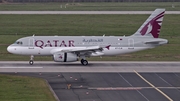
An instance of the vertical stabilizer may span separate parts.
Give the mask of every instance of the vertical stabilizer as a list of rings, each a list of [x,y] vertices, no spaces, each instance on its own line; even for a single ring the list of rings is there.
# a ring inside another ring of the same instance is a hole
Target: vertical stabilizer
[[[165,13],[165,9],[156,9],[149,17],[141,26],[132,36],[148,36],[156,38],[160,37],[159,36],[160,31],[163,19]]]

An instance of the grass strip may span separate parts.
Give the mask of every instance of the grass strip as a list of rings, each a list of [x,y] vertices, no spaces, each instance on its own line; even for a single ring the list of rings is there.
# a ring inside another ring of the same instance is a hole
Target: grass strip
[[[51,3],[4,3],[0,4],[0,10],[3,11],[143,11],[152,11],[157,8],[164,8],[169,11],[179,11],[180,9],[180,2],[107,2],[103,2],[85,3],[82,2],[76,3],[69,2],[65,3],[54,2],[56,3],[49,2]]]
[[[53,95],[50,91],[46,82],[46,81],[39,78],[30,77],[22,76],[10,75],[0,74],[0,100],[3,101],[56,101]]]

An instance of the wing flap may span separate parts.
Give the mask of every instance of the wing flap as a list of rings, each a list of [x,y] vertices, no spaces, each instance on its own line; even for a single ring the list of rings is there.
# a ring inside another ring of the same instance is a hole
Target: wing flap
[[[53,54],[57,52],[92,52],[90,53],[97,51],[101,51],[104,49],[102,47],[98,46],[91,46],[87,47],[72,47],[61,49],[62,48],[56,49],[51,50],[51,54]]]
[[[63,52],[78,52],[91,51],[101,50],[102,48],[99,46],[89,46],[91,47],[86,47],[78,48],[66,49],[60,50]]]

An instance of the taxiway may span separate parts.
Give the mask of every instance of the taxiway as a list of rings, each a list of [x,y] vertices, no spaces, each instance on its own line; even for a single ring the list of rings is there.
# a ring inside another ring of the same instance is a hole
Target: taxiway
[[[138,75],[134,72],[135,73],[118,73],[120,72],[112,73],[60,73],[62,72],[56,73],[30,73],[26,72],[28,73],[7,73],[5,74],[17,75],[30,76],[43,78],[47,80],[50,86],[57,97],[57,101],[180,101],[180,73],[138,73],[139,75]],[[67,86],[68,84],[72,84],[69,90]],[[138,76],[140,75],[142,76],[142,77]],[[142,79],[143,76],[144,79]]]
[[[0,72],[94,72],[112,72],[134,72],[134,70],[138,72],[180,72],[180,62],[136,62],[134,61],[122,62],[117,61],[119,62],[109,61],[103,62],[97,61],[99,62],[89,61],[89,66],[82,66],[80,62],[64,63],[59,63],[47,61],[46,62],[40,61],[36,61],[35,60],[34,65],[29,65],[28,61],[1,61],[0,64]]]
[[[42,61],[35,61],[35,65],[29,65],[27,61],[0,61],[0,73],[2,74],[19,75],[26,76],[39,77],[44,79],[48,81],[49,86],[57,99],[57,101],[120,101],[118,100],[125,101],[180,101],[180,62],[141,62],[131,61],[125,62],[123,61],[119,62],[111,61],[99,62],[89,61],[89,66],[82,66],[79,62],[67,63],[58,63],[47,61],[46,62]],[[68,89],[68,85],[72,85],[69,87]]]

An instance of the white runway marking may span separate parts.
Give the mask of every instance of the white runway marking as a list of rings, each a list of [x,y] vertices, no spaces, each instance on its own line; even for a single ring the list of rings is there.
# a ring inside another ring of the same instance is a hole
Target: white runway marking
[[[82,66],[80,62],[64,63],[58,63],[51,61],[35,61],[34,65],[31,66],[27,61],[0,61],[0,72],[74,72],[78,73],[83,72],[97,72],[101,73],[106,72],[127,72],[131,72],[133,73],[135,69],[138,72],[157,72],[155,73],[162,72],[180,72],[180,62],[145,62],[127,61],[89,61],[89,65],[87,66]]]
[[[29,68],[27,69],[31,68],[33,69],[34,68],[44,68],[42,67],[0,67],[1,68],[25,68],[23,69]]]
[[[143,94],[138,90],[140,89],[134,89],[145,99],[147,100],[145,101],[149,101],[149,99]],[[126,84],[127,83],[132,87],[134,86],[127,80],[119,73],[118,73],[120,77],[124,80],[125,80]]]
[[[154,87],[88,87],[88,89],[95,90],[136,90],[149,89],[154,89]],[[180,87],[157,87],[155,88],[164,89],[180,89]],[[78,87],[77,86],[77,88],[78,88]],[[79,88],[80,88],[80,87],[79,86]]]
[[[150,14],[154,11],[0,11],[0,14]],[[166,11],[165,14],[180,14],[180,11]]]

